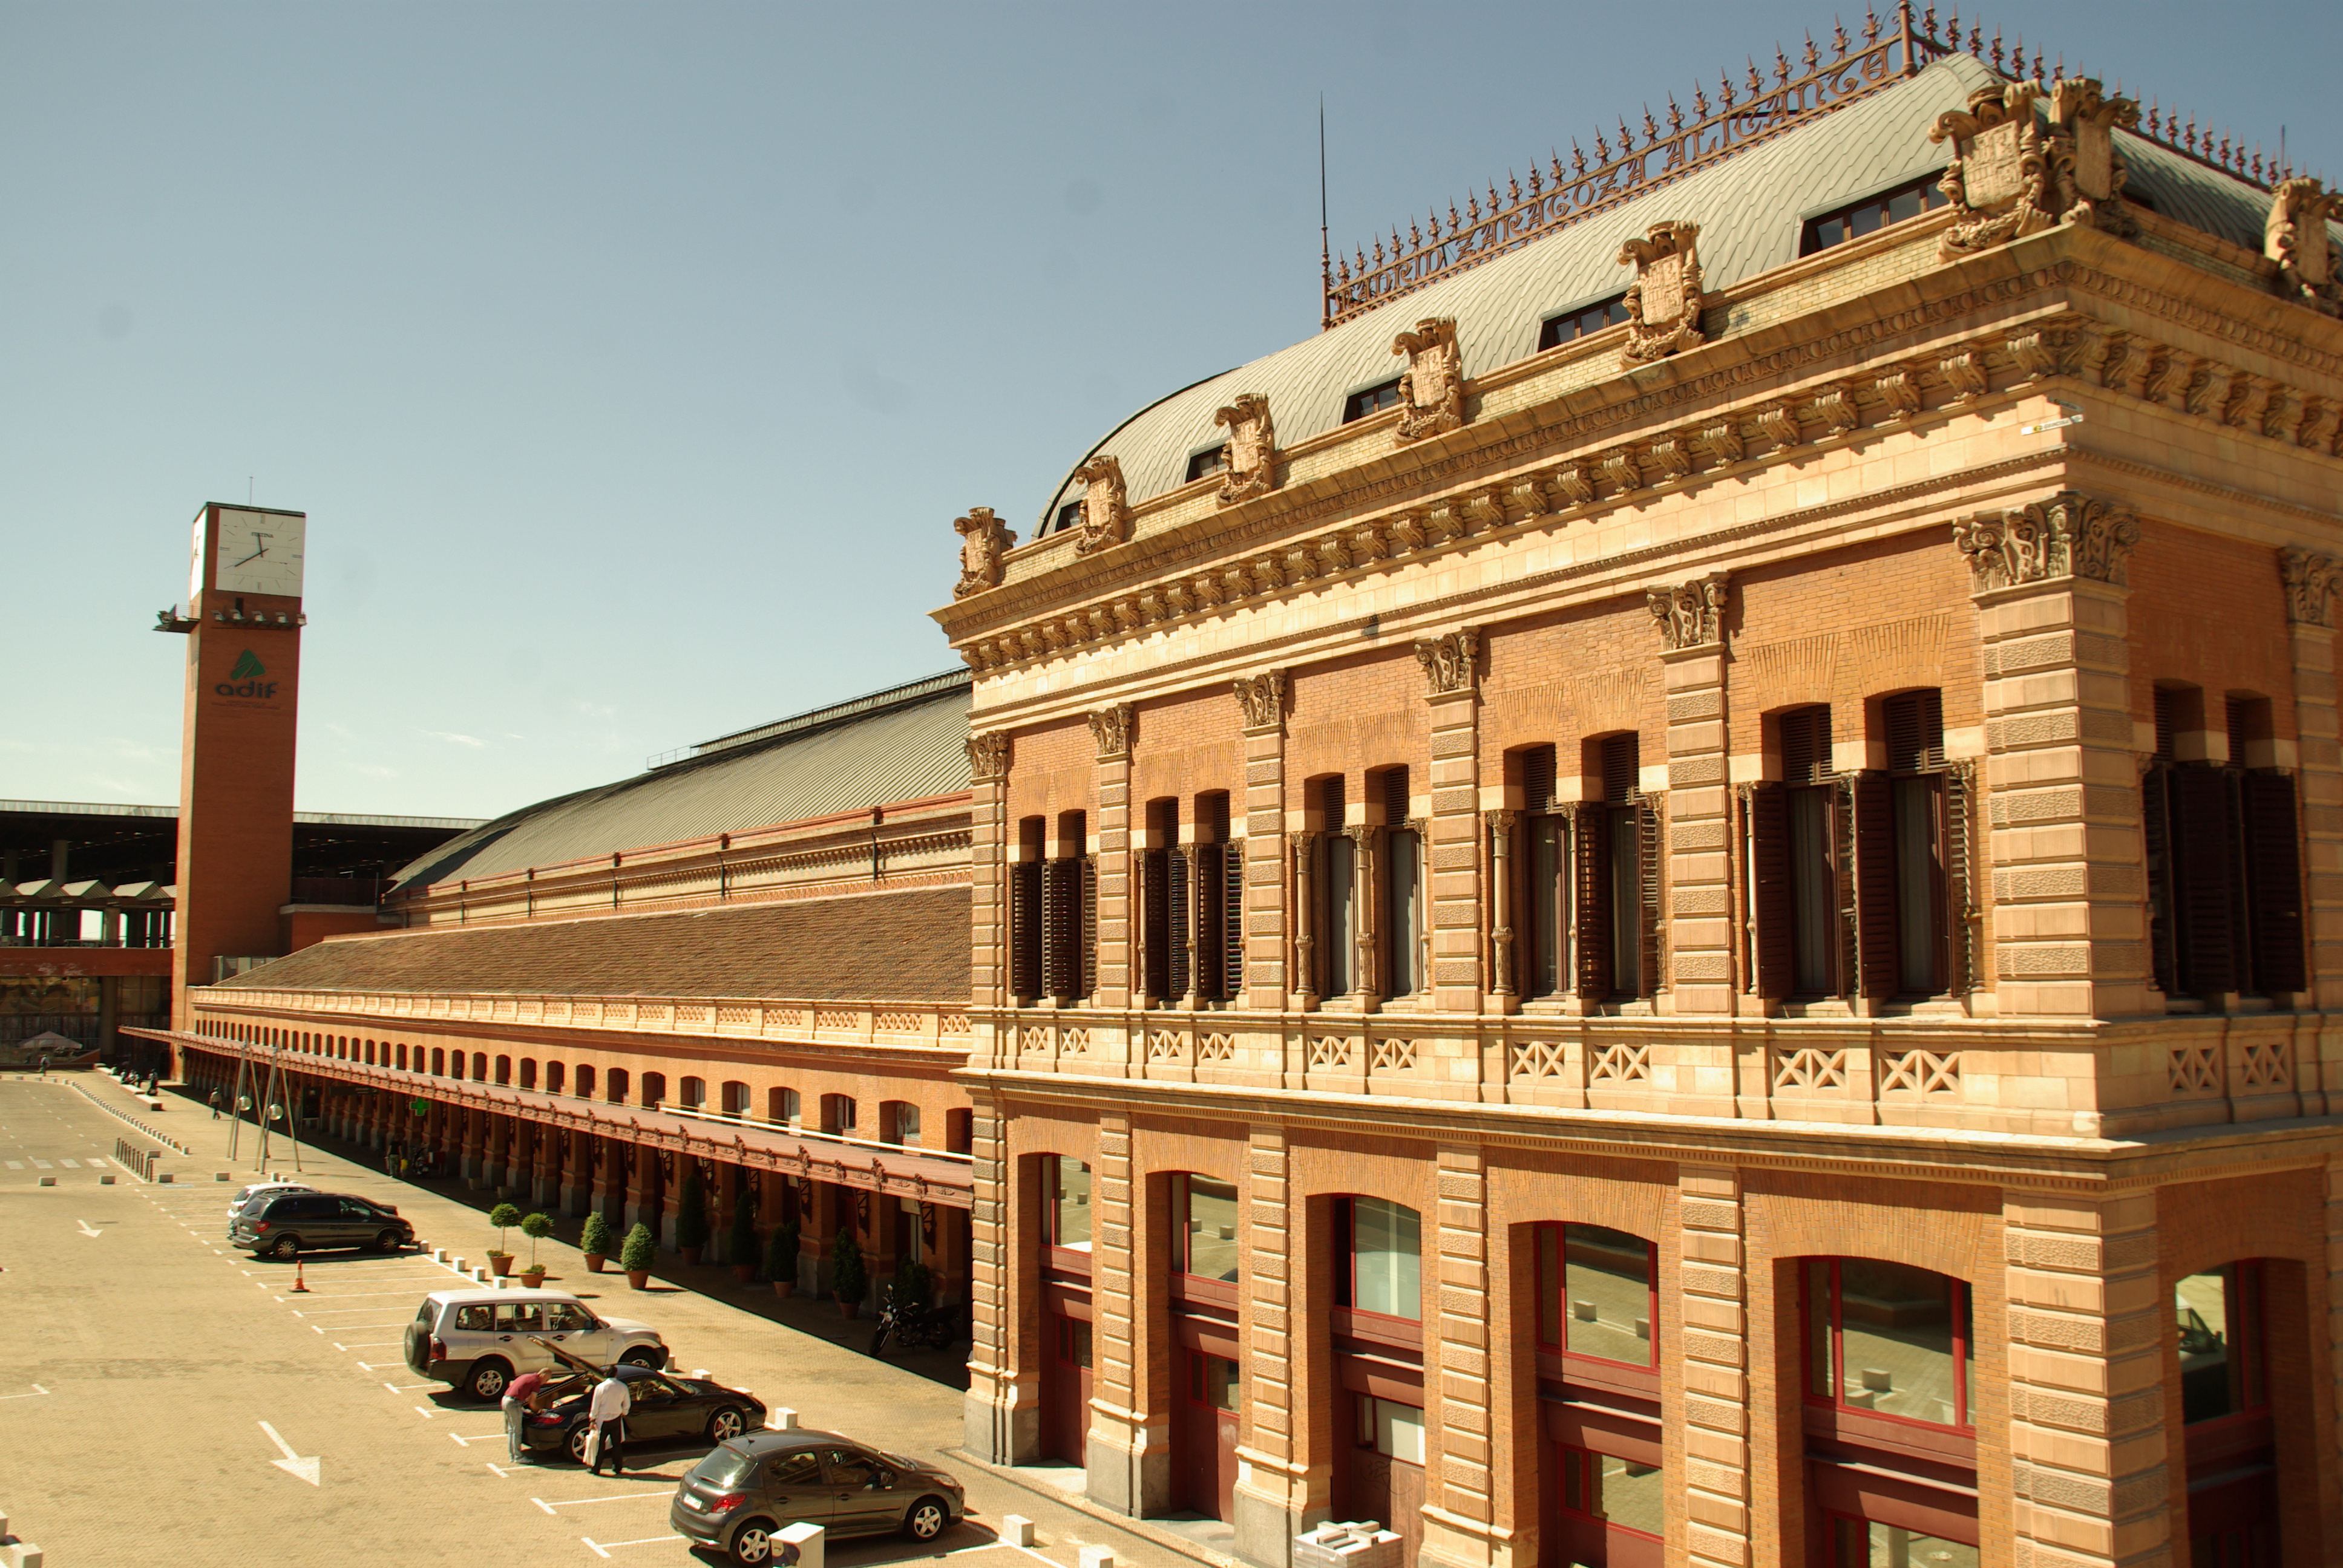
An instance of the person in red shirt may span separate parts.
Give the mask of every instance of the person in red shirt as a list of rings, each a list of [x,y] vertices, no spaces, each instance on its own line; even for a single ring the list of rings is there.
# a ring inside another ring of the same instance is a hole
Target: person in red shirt
[[[507,1385],[502,1402],[510,1459],[515,1464],[528,1461],[523,1440],[523,1426],[527,1412],[535,1407],[535,1401],[545,1382],[542,1373],[532,1371],[521,1374]]]

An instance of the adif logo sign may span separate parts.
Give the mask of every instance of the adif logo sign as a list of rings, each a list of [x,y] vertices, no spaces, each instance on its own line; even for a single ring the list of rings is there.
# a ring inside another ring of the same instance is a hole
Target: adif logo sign
[[[265,678],[266,672],[265,666],[250,649],[242,651],[226,681],[216,683],[214,688],[216,696],[252,699],[271,699],[277,694],[277,683]]]

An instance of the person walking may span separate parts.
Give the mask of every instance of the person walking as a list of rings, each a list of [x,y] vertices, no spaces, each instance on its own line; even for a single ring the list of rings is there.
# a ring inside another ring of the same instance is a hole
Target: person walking
[[[525,1420],[545,1382],[542,1372],[529,1371],[513,1379],[507,1386],[502,1402],[510,1462],[516,1464],[528,1462],[523,1438]]]
[[[630,1411],[631,1394],[626,1383],[613,1375],[596,1386],[589,1403],[588,1416],[594,1436],[595,1449],[590,1473],[598,1475],[606,1460],[610,1464],[613,1479],[622,1473],[626,1418]]]
[[[212,1120],[219,1120],[221,1115],[221,1099],[218,1091],[216,1088],[210,1091],[208,1102]]]

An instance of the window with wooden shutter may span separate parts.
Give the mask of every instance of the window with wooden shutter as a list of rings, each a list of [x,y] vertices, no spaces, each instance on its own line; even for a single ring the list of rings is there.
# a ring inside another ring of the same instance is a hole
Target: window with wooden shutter
[[[1196,993],[1203,1000],[1222,1000],[1222,980],[1224,970],[1223,924],[1220,917],[1225,897],[1223,881],[1225,860],[1221,843],[1212,841],[1197,843],[1192,852],[1192,876],[1196,883],[1194,908],[1196,914]]]
[[[1946,763],[1943,739],[1941,691],[1936,688],[1895,694],[1882,700],[1882,715],[1886,734],[1887,765],[1890,771],[1910,773],[1941,769]]]
[[[2246,772],[2241,780],[2240,796],[2246,849],[2245,864],[2252,990],[2265,995],[2307,990],[2298,822],[2294,781],[2290,776],[2272,769]]]
[[[1233,840],[1220,847],[1223,867],[1222,920],[1222,934],[1223,998],[1233,1001],[1242,998],[1244,982],[1244,910],[1245,847],[1242,840]]]
[[[1637,837],[1636,888],[1639,925],[1639,963],[1634,988],[1637,995],[1653,996],[1665,988],[1665,927],[1662,916],[1662,887],[1664,860],[1664,819],[1662,800],[1648,799],[1631,810]]]
[[[1856,974],[1860,993],[1874,1000],[1894,996],[1900,990],[1893,788],[1886,774],[1867,770],[1855,776],[1851,785],[1856,923]]]
[[[1974,761],[1948,765],[1944,779],[1946,916],[1948,925],[1946,949],[1952,968],[1946,982],[1949,990],[1962,995],[1978,989],[1977,921],[1975,896],[1975,817]]]
[[[1168,979],[1164,998],[1174,1002],[1189,995],[1192,969],[1190,941],[1192,910],[1192,896],[1190,879],[1190,853],[1175,849],[1164,851],[1164,896],[1167,911]]]
[[[1610,812],[1599,808],[1582,810],[1577,817],[1574,944],[1577,957],[1576,990],[1586,1002],[1600,1002],[1611,996],[1614,970],[1610,871],[1612,860]]]
[[[2142,774],[2143,833],[2148,897],[2148,929],[2152,974],[2157,988],[2169,996],[2183,995],[2178,973],[2177,900],[2170,823],[2173,769],[2159,763]],[[2162,726],[2158,723],[2159,749],[2163,744]]]
[[[2228,780],[2221,769],[2186,765],[2170,770],[2170,831],[2176,897],[2176,932],[2179,978],[2183,992],[2209,999],[2237,990],[2231,902],[2232,868]]]
[[[1776,721],[1784,783],[1792,787],[1820,785],[1833,776],[1830,708],[1825,704],[1785,712]]]
[[[1795,909],[1790,863],[1790,792],[1780,784],[1769,781],[1754,786],[1747,795],[1748,878],[1755,930],[1751,939],[1755,988],[1758,995],[1774,1000],[1787,997],[1796,989],[1793,934]]]
[[[1097,916],[1098,868],[1096,856],[1085,856],[1079,861],[1081,910],[1078,955],[1076,967],[1079,977],[1078,998],[1085,1002],[1095,994],[1097,986]]]
[[[1556,749],[1550,744],[1529,749],[1520,753],[1523,794],[1523,809],[1534,814],[1550,810],[1554,803],[1556,786]]]
[[[1528,816],[1519,832],[1526,851],[1521,871],[1521,884],[1525,893],[1514,901],[1521,914],[1515,922],[1520,963],[1530,996],[1552,996],[1568,990],[1567,950],[1568,871],[1569,840],[1564,816],[1544,812]]]
[[[1042,951],[1041,907],[1044,869],[1041,861],[1028,860],[1010,867],[1010,910],[1011,990],[1018,1000],[1030,1002],[1042,995],[1041,959]]]
[[[1081,891],[1081,862],[1069,859],[1046,861],[1042,881],[1043,980],[1048,995],[1062,1003],[1072,1000],[1079,993],[1081,975],[1079,966]]]
[[[1135,859],[1140,879],[1139,904],[1141,920],[1141,986],[1145,1000],[1161,1002],[1168,997],[1171,976],[1169,915],[1166,899],[1168,878],[1166,869],[1167,852],[1161,849],[1144,850]]]

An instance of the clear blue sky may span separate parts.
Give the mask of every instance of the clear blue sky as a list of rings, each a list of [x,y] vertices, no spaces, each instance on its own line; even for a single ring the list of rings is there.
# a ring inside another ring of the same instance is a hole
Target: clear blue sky
[[[0,4],[0,567],[7,590],[0,797],[150,801],[176,799],[181,642],[146,628],[185,589],[186,525],[202,501],[255,499],[311,515],[299,803],[306,809],[482,815],[634,771],[649,754],[950,665],[927,610],[950,597],[960,512],[991,504],[1023,533],[1069,464],[1132,407],[1316,330],[1318,94],[1327,102],[1333,241],[1353,243],[1716,75],[1832,25],[1832,5],[108,5]],[[2274,146],[2283,122],[2297,165],[2343,176],[2334,83],[2343,7],[2142,4],[2017,7],[1986,18],[2113,81]]]

